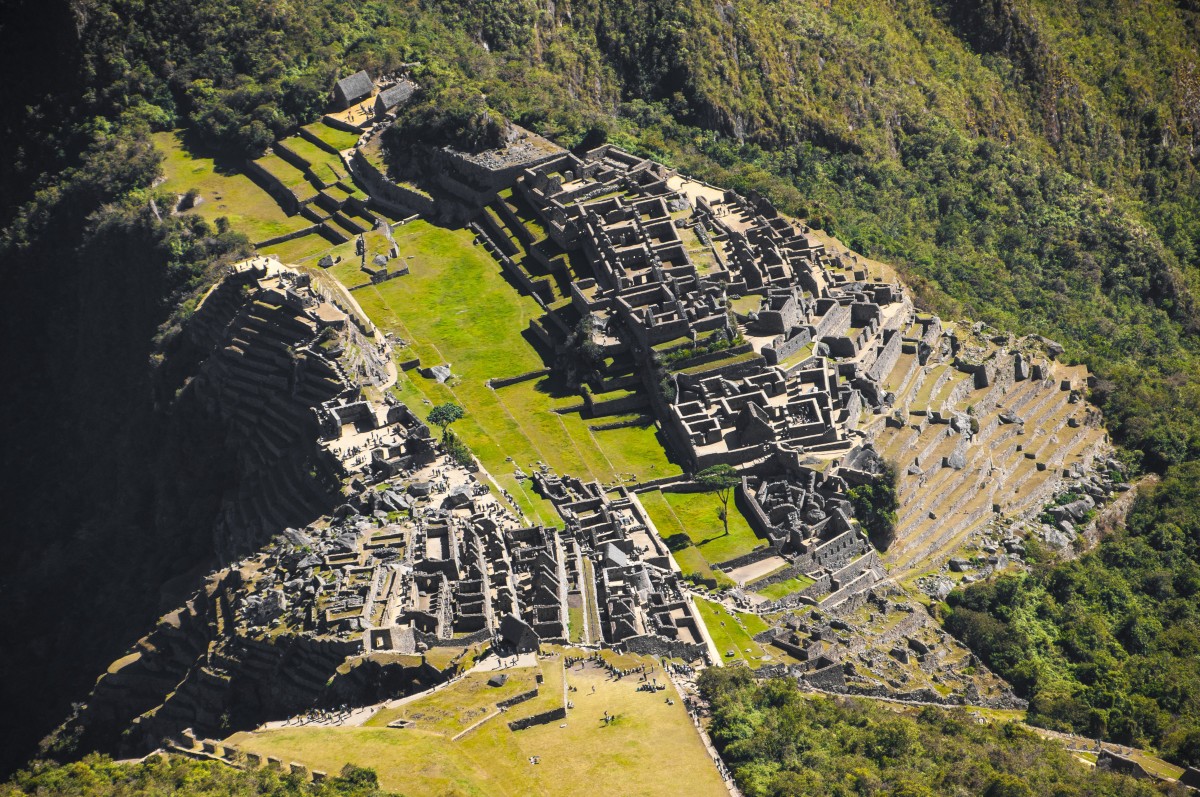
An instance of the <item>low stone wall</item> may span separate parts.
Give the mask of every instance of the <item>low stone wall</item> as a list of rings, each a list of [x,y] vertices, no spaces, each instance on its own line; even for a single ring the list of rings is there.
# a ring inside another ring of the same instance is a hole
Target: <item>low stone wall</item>
[[[487,386],[494,389],[501,388],[546,376],[551,373],[551,369],[541,369],[524,373],[513,377],[497,378],[490,379],[486,381]]]
[[[695,374],[679,374],[679,381],[687,386],[693,386],[699,383],[701,379],[719,375],[728,379],[734,379],[758,371],[764,361],[761,357],[722,365],[717,364],[710,370],[705,370]]]
[[[496,704],[497,708],[506,709],[537,697],[539,693],[539,689],[535,687],[531,690],[497,702]]]
[[[496,246],[506,255],[510,257],[517,255],[520,249],[505,233],[490,213],[485,210],[476,216],[475,223],[485,230]]]
[[[706,646],[702,643],[689,643],[678,640],[674,640],[654,635],[642,635],[628,638],[618,644],[628,652],[648,656],[679,658],[685,661],[692,661],[703,658],[706,654]]]
[[[654,420],[650,415],[645,415],[622,421],[594,424],[589,425],[589,430],[594,431],[603,431],[649,425],[654,424]]]
[[[589,391],[584,393],[585,403],[593,417],[622,414],[645,408],[649,402],[643,394],[637,393],[618,399],[604,400],[597,400]]]
[[[289,241],[315,233],[319,233],[320,229],[320,225],[314,224],[314,225],[276,237],[253,243],[255,248],[262,248],[275,245]]]
[[[511,731],[515,731],[522,730],[536,725],[545,724],[567,718],[566,707],[560,707],[528,717],[507,723]]]
[[[747,584],[746,588],[752,590],[757,590],[801,576],[805,575],[803,569],[799,566],[793,565],[777,572]]]
[[[362,130],[359,128],[332,115],[324,115],[322,121],[327,125],[343,131],[357,134],[361,134]]]

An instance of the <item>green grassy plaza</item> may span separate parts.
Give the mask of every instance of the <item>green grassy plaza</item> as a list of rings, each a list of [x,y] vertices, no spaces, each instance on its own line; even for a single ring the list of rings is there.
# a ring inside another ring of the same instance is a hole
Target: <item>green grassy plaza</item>
[[[813,583],[813,579],[803,576],[798,576],[775,583],[754,591],[766,598],[773,600],[777,600],[807,587]]]
[[[718,512],[722,505],[716,495],[711,493],[667,493],[654,491],[639,495],[639,499],[685,574],[695,573],[705,578],[723,579],[720,573],[714,575],[713,566],[750,552],[767,544],[766,540],[757,537],[731,499],[729,509],[729,535],[725,534]]]
[[[554,525],[560,520],[550,505],[533,494],[529,480],[518,481],[513,474],[517,465],[529,475],[535,462],[544,462],[560,473],[609,483],[632,476],[638,480],[678,474],[681,470],[667,459],[653,424],[593,432],[580,412],[554,412],[581,404],[581,398],[545,377],[497,389],[489,388],[486,381],[544,369],[545,364],[539,351],[520,333],[543,312],[532,297],[522,295],[505,279],[497,262],[482,248],[474,245],[470,231],[445,229],[419,219],[395,230],[394,237],[411,274],[354,292],[358,302],[379,328],[400,337],[425,366],[450,363],[455,377],[443,385],[410,371],[401,374],[394,392],[420,415],[431,405],[452,400],[465,408],[468,415],[453,428],[504,487],[516,497],[532,520]],[[328,271],[348,286],[363,284],[364,278],[350,243],[334,249],[344,260]]]
[[[781,654],[754,641],[752,636],[770,628],[762,618],[754,614],[731,611],[719,603],[697,598],[695,604],[719,653],[726,663],[742,662],[754,667],[767,663],[785,660]]]
[[[562,660],[557,654],[537,662],[545,680],[537,697],[497,715],[494,703],[524,690],[533,680],[535,668],[509,668],[510,683],[498,688],[486,686],[487,671],[472,673],[443,689],[381,712],[362,727],[324,728],[292,728],[235,734],[228,741],[244,751],[273,756],[334,774],[349,762],[374,768],[383,788],[411,795],[536,795],[604,797],[690,795],[719,797],[728,793],[672,685],[662,692],[639,692],[637,675],[613,681],[605,670],[585,661],[565,671],[572,706],[566,718],[512,732],[506,722],[545,710],[543,703],[563,705]],[[621,667],[655,663],[653,659],[614,655],[603,653]],[[386,728],[387,723],[402,717],[414,723],[406,728]],[[619,718],[610,724],[603,722],[605,712]],[[452,737],[484,720],[454,742]]]

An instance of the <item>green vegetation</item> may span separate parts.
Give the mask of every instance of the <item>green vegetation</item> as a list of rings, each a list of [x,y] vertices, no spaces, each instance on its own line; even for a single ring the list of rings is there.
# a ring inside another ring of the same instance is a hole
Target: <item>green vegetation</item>
[[[268,769],[247,771],[210,761],[198,761],[176,756],[157,756],[141,763],[117,763],[104,756],[91,755],[76,763],[60,765],[49,762],[36,762],[0,786],[0,797],[137,797],[170,794],[205,795],[209,797],[385,797],[389,793],[380,791],[375,771],[349,764],[339,769],[341,774],[319,783],[306,782],[302,777]]]
[[[474,459],[471,451],[469,447],[459,439],[457,435],[447,429],[443,433],[442,442],[450,457],[458,464],[465,467],[471,467],[474,463]]]
[[[847,491],[847,496],[853,505],[856,518],[866,531],[874,546],[885,551],[894,539],[898,502],[898,473],[895,464],[885,461],[880,474],[874,482],[852,487]]]
[[[688,345],[658,354],[656,358],[663,366],[669,367],[693,357],[719,352],[745,343],[739,334],[736,339],[732,339],[727,335],[717,331],[700,340],[694,345]]]
[[[350,182],[345,166],[340,157],[299,136],[292,136],[279,143],[297,155],[307,163],[316,178],[324,185],[330,185],[339,181]]]
[[[465,417],[465,412],[461,406],[448,402],[442,404],[438,404],[431,409],[427,417],[428,422],[441,428],[443,440],[444,440],[451,424]]]
[[[520,294],[505,280],[498,264],[480,247],[473,246],[470,231],[442,228],[417,220],[395,231],[395,239],[412,272],[407,276],[355,291],[357,301],[376,324],[403,339],[426,366],[450,362],[453,376],[445,385],[419,376],[414,372],[400,374],[395,393],[413,408],[450,402],[465,409],[466,417],[455,424],[455,434],[514,497],[531,519],[556,526],[560,521],[553,508],[513,477],[514,462],[527,472],[540,460],[561,472],[609,483],[629,476],[644,479],[678,474],[681,470],[667,459],[653,423],[595,431],[579,411],[563,411],[582,401],[554,378],[544,377],[494,389],[485,384],[492,378],[509,377],[545,368],[542,356],[520,333],[542,310],[531,297]],[[348,286],[362,283],[357,260],[348,257],[328,271]]]
[[[697,597],[695,604],[720,656],[727,662],[733,661],[746,663],[753,667],[769,662],[772,658],[772,652],[753,640],[752,635],[767,629],[763,621],[756,615],[730,611],[721,604],[703,599]]]
[[[729,528],[728,505],[734,489],[740,482],[740,477],[734,468],[726,464],[719,464],[707,468],[696,474],[695,480],[708,491],[715,494],[721,503],[721,508],[718,514],[722,522],[725,535],[729,535]]]
[[[1200,466],[1191,463],[1171,470],[1161,484],[1138,496],[1126,528],[1103,540],[1097,548],[1072,561],[1054,562],[1036,547],[1030,553],[1035,565],[1028,575],[1005,575],[951,594],[947,628],[967,642],[994,669],[1030,699],[1029,721],[1049,727],[1101,737],[1133,746],[1158,748],[1167,759],[1183,765],[1200,766],[1200,582]]]
[[[353,148],[357,143],[359,135],[333,127],[322,122],[305,125],[303,129],[339,152]]]
[[[181,131],[155,133],[152,138],[155,146],[164,156],[162,164],[164,180],[158,187],[161,191],[182,195],[194,190],[198,201],[190,212],[203,217],[214,224],[218,217],[225,217],[233,230],[243,233],[252,241],[263,241],[311,226],[311,222],[298,215],[289,217],[270,194],[233,166],[217,159],[197,155],[187,146],[185,136]]]
[[[408,147],[417,142],[438,146],[449,145],[466,152],[478,152],[499,146],[503,143],[506,121],[491,108],[482,94],[460,86],[448,86],[439,90],[432,88],[422,89],[402,108],[396,124],[385,132],[385,145],[389,147]]]
[[[1018,797],[1046,794],[1087,797],[1159,794],[1151,784],[1086,768],[1057,742],[1045,740],[1014,723],[980,725],[962,710],[948,711],[927,707],[911,718],[866,701],[805,696],[792,680],[778,679],[757,683],[745,668],[710,668],[699,677],[700,692],[713,704],[711,736],[747,797],[798,797],[802,795],[901,795],[909,797],[955,794]]]
[[[668,546],[679,561],[682,551],[694,547],[709,565],[716,565],[745,554],[766,544],[765,540],[757,537],[739,511],[728,514],[729,524],[728,532],[723,531],[723,524],[719,514],[723,510],[719,500],[710,493],[664,493],[656,491],[640,495],[640,499]],[[688,569],[680,560],[680,564],[687,573]]]
[[[773,600],[777,600],[799,591],[811,585],[814,581],[806,576],[797,576],[767,586],[759,589],[750,584],[751,589],[766,598]]]
[[[305,198],[317,193],[304,172],[275,154],[271,154],[255,160],[256,164],[261,167],[299,198]]]

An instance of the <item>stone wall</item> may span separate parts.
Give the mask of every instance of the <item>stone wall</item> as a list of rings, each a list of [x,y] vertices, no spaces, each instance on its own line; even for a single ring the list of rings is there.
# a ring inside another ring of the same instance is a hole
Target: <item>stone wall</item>
[[[398,185],[390,180],[377,169],[361,152],[355,151],[353,155],[347,162],[349,169],[356,180],[365,187],[372,198],[388,209],[404,214],[415,212],[429,216],[436,216],[436,209],[432,199]]]
[[[545,724],[556,721],[565,719],[567,715],[566,708],[561,706],[554,709],[517,720],[508,723],[510,730],[515,731],[522,730],[536,725]]]
[[[706,654],[706,646],[702,643],[689,643],[653,635],[643,635],[626,638],[620,644],[627,652],[643,655],[662,657],[679,658],[685,661],[691,661],[704,658]]]
[[[637,411],[645,408],[650,403],[644,394],[639,392],[618,399],[602,400],[597,400],[590,390],[583,393],[585,402],[592,417],[597,417],[622,414]]]
[[[537,697],[539,693],[539,689],[535,687],[534,689],[528,691],[500,701],[496,703],[497,708],[506,709]]]
[[[314,225],[275,237],[255,242],[253,245],[258,249],[279,244],[311,234],[318,231],[319,225]]]
[[[811,330],[807,327],[803,327],[790,337],[780,335],[773,339],[770,345],[763,348],[762,352],[768,364],[776,365],[802,349],[812,341]]]

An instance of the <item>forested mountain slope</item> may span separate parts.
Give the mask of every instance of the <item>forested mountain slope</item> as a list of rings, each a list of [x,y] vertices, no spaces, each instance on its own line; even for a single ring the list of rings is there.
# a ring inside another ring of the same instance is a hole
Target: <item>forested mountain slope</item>
[[[14,430],[3,452],[9,569],[3,577],[4,701],[25,718],[4,750],[16,761],[85,693],[90,679],[145,629],[166,580],[205,565],[213,550],[204,528],[222,486],[213,477],[224,451],[184,455],[172,423],[173,377],[155,368],[190,297],[205,285],[216,258],[246,245],[234,235],[161,215],[148,204],[158,164],[146,134],[182,125],[233,164],[320,113],[334,78],[351,69],[390,70],[407,63],[423,86],[479,88],[496,110],[569,146],[609,139],[740,190],[758,190],[863,252],[894,262],[931,308],[1054,337],[1102,378],[1094,393],[1135,466],[1163,470],[1200,457],[1197,287],[1200,283],[1200,8],[1184,0],[1105,3],[1060,0],[800,2],[669,0],[374,0],[354,4],[312,0],[53,0],[19,5],[30,25],[0,22],[8,74],[34,73],[5,87],[0,258],[6,289],[3,355],[13,375],[0,388]],[[1194,597],[1196,549],[1169,540],[1172,599]],[[1068,691],[1086,675],[1070,671]]]

